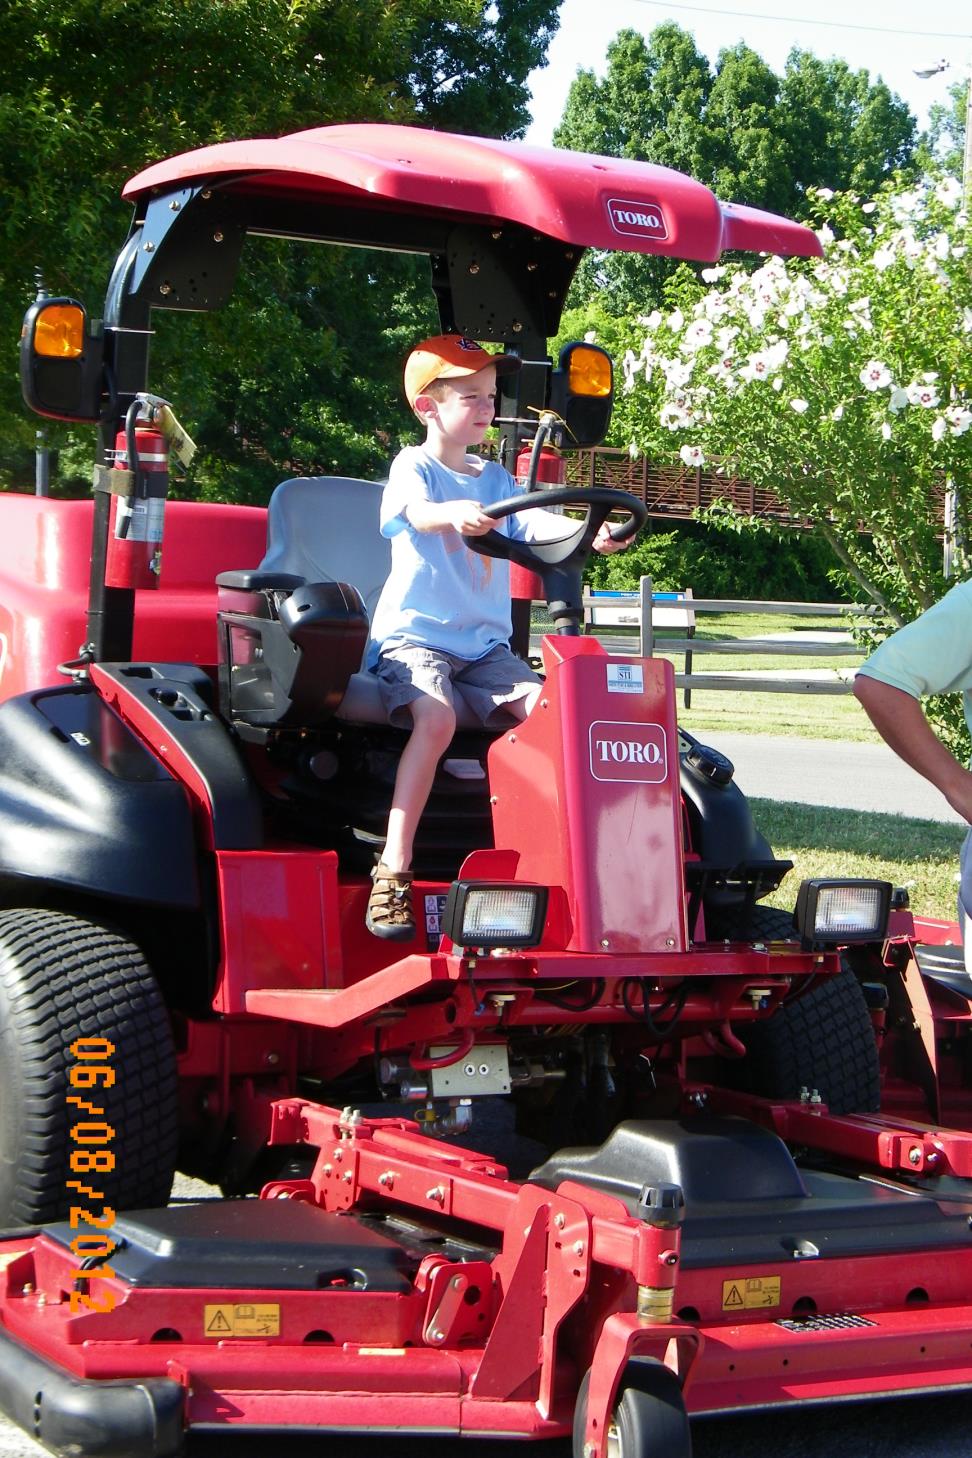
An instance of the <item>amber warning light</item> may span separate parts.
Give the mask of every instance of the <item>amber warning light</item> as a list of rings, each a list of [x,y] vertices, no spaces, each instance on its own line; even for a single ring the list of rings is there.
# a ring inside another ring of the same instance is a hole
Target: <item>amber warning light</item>
[[[566,364],[568,375],[568,387],[572,395],[603,397],[611,395],[613,387],[612,363],[608,355],[600,348],[584,344],[571,345]]]
[[[599,445],[604,438],[610,421],[613,399],[613,370],[611,358],[600,346],[586,342],[571,342],[562,347],[557,368],[552,372],[549,399],[550,408],[561,417],[565,427],[564,439],[555,441],[560,445],[579,447]]]
[[[84,310],[77,304],[56,303],[42,308],[36,316],[34,322],[33,349],[36,354],[47,357],[68,358],[77,358],[83,353],[85,326]]]

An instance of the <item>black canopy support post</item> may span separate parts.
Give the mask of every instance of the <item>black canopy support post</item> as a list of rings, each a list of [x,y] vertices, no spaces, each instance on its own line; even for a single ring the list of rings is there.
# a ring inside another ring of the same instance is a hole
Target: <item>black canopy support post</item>
[[[142,228],[136,224],[116,261],[106,296],[104,325],[106,367],[113,386],[111,411],[98,428],[97,466],[103,468],[109,464],[109,455],[133,398],[147,387],[150,316],[150,305],[132,292],[131,283],[142,240]],[[134,589],[108,587],[105,582],[111,497],[107,491],[95,489],[94,502],[86,641],[81,653],[93,661],[130,661],[132,655],[135,595]]]
[[[128,238],[117,258],[107,292],[104,319],[106,363],[112,386],[112,406],[100,429],[98,464],[104,466],[135,396],[147,390],[152,310],[158,308],[205,312],[223,304],[230,295],[237,273],[246,227],[237,204],[221,188],[200,182],[163,191],[140,203]],[[111,494],[96,489],[93,531],[86,653],[98,661],[129,661],[132,655],[135,591],[105,586]]]
[[[500,461],[512,475],[516,475],[516,462],[522,440],[532,438],[540,413],[549,400],[550,369],[546,363],[546,340],[541,333],[532,332],[525,337],[520,333],[512,344],[505,346],[508,352],[518,354],[524,362],[518,372],[500,377],[496,412],[500,419]],[[511,602],[511,648],[523,659],[529,658],[532,602],[523,598],[513,598]],[[533,419],[534,425],[521,423]]]

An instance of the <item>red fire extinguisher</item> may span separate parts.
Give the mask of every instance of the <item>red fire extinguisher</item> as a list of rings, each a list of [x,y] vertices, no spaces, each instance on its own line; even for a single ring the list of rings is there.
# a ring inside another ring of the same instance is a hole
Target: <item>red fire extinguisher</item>
[[[168,486],[169,443],[162,432],[145,422],[136,424],[140,404],[137,400],[129,411],[124,427],[116,436],[113,468],[119,471],[130,470],[130,455],[135,461],[130,489],[124,494],[112,494],[105,576],[105,584],[110,587],[152,589],[159,588],[164,509]]]
[[[514,473],[517,481],[526,491],[542,485],[551,486],[563,486],[566,476],[566,462],[561,451],[545,441],[539,445],[534,475],[531,480],[531,465],[536,447],[535,441],[523,440],[517,456]],[[510,568],[511,598],[544,601],[545,591],[542,580],[539,575],[512,562]]]
[[[516,461],[514,474],[518,482],[527,490],[532,489],[534,485],[561,486],[566,482],[566,463],[562,452],[548,443],[543,443],[540,448],[536,471],[535,482],[530,481],[529,477],[531,461],[534,449],[534,442],[525,439],[521,445]]]

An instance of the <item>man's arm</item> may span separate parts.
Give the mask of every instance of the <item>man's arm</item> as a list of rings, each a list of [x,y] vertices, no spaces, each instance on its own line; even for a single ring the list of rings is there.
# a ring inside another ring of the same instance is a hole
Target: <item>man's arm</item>
[[[972,824],[972,773],[957,761],[936,736],[923,713],[919,700],[906,692],[860,672],[854,682],[854,693],[882,738],[903,760],[938,788],[952,807],[968,822]]]

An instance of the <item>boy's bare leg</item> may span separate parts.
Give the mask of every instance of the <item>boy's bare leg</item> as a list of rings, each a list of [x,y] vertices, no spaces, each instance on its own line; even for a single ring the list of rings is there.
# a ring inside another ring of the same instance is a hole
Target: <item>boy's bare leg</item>
[[[544,684],[537,684],[530,693],[506,706],[512,716],[521,721],[526,718],[538,700],[544,688]]]
[[[396,777],[382,863],[390,871],[407,871],[411,864],[415,831],[429,796],[439,761],[452,739],[455,731],[455,711],[447,702],[424,694],[410,704],[414,728],[402,755]]]

